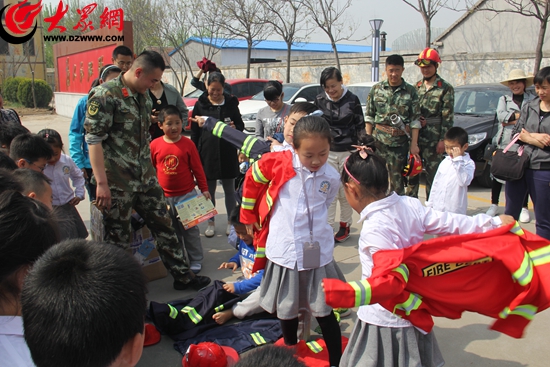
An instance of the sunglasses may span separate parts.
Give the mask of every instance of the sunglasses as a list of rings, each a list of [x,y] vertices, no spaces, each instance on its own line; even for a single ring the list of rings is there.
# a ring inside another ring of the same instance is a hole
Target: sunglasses
[[[422,67],[428,66],[432,64],[432,62],[431,60],[427,60],[423,59],[421,60],[417,60],[415,61],[415,65]]]

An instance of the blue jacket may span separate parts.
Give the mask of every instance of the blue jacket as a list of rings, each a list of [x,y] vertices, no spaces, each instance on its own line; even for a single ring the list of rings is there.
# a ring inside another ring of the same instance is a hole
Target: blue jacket
[[[90,160],[89,159],[88,146],[84,137],[85,135],[84,122],[86,115],[86,109],[88,97],[87,95],[78,100],[71,122],[69,134],[69,152],[71,157],[78,167],[79,169],[86,168],[91,168]]]
[[[241,267],[245,280],[234,283],[235,291],[236,294],[244,294],[254,290],[260,285],[263,275],[264,270],[261,270],[253,274],[252,269],[254,264],[255,250],[253,246],[249,246],[242,240],[240,240],[238,246],[238,252],[227,262],[235,262]]]

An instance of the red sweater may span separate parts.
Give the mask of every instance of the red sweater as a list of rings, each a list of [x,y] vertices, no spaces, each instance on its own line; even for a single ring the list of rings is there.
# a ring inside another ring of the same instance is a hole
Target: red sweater
[[[164,140],[163,136],[152,141],[150,146],[152,162],[156,169],[159,183],[167,197],[171,197],[182,196],[192,191],[195,186],[195,178],[201,192],[208,191],[207,181],[197,149],[192,141],[185,137],[181,137],[179,141],[175,143],[169,143]]]

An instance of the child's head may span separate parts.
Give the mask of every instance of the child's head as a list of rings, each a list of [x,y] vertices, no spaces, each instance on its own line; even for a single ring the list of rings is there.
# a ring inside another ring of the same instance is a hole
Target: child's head
[[[248,234],[245,225],[241,223],[240,216],[240,210],[241,208],[239,204],[232,212],[230,216],[230,221],[234,228],[235,232],[240,239],[244,241],[248,245],[252,245],[253,241],[253,237]]]
[[[115,78],[120,74],[122,70],[118,66],[111,64],[107,65],[106,65],[100,70],[99,77],[99,84],[106,82]]]
[[[62,242],[48,250],[34,265],[25,282],[21,297],[25,338],[33,359],[37,367],[50,366],[64,367],[83,366],[134,366],[141,356],[144,339],[144,319],[146,307],[146,281],[140,265],[132,256],[122,249],[112,245],[76,239]]]
[[[53,165],[59,161],[62,152],[63,146],[62,139],[59,133],[52,129],[44,129],[40,131],[39,130],[38,135],[40,136],[52,147],[53,153],[52,157],[48,160],[48,164]]]
[[[306,367],[306,365],[295,357],[293,351],[286,347],[272,345],[268,345],[254,350],[242,357],[234,367],[278,367],[282,366],[289,367]]]
[[[18,168],[14,161],[4,152],[0,150],[0,168],[3,168],[9,170],[15,170]]]
[[[452,158],[464,155],[464,154],[468,148],[468,134],[463,128],[459,127],[451,127],[447,132],[444,137],[444,141],[445,149],[446,153]]]
[[[0,314],[14,315],[20,312],[20,296],[24,278],[34,263],[44,252],[58,241],[58,232],[50,211],[38,202],[27,197],[16,191],[9,190],[0,193],[0,258],[6,259],[0,268]]]
[[[180,111],[175,105],[169,105],[161,110],[158,117],[158,125],[160,129],[164,132],[165,136],[168,140],[174,141],[178,141],[181,137],[182,127],[182,116]]]
[[[19,181],[14,177],[13,172],[15,172],[4,168],[0,168],[0,193],[10,190],[16,191],[18,192],[22,192],[23,188]]]
[[[291,106],[289,113],[285,118],[284,125],[284,137],[285,141],[289,144],[293,144],[293,133],[296,123],[303,117],[312,113],[318,109],[314,104],[307,102],[296,102]]]
[[[327,162],[330,150],[330,146],[332,139],[330,128],[325,119],[319,116],[304,116],[296,123],[293,134],[293,143],[295,151],[298,156],[301,163],[305,168],[312,172],[317,171]]]
[[[341,179],[347,200],[355,211],[361,212],[368,202],[376,201],[385,197],[387,193],[389,185],[388,171],[386,165],[386,161],[382,158],[374,154],[376,150],[374,138],[366,133],[359,134],[360,149],[349,156],[344,164],[344,168],[342,172]]]
[[[52,195],[51,180],[42,173],[29,169],[19,169],[13,172],[14,178],[21,184],[22,188],[20,192],[24,195],[41,202],[51,210],[53,209],[52,202]]]
[[[10,156],[15,162],[19,168],[28,168],[40,172],[44,170],[47,163],[52,157],[54,153],[52,147],[40,136],[36,134],[21,134],[14,138],[10,147]]]
[[[8,155],[10,154],[10,146],[14,138],[19,135],[24,134],[29,134],[30,132],[29,130],[20,124],[12,122],[8,122],[4,123],[0,123],[0,150]]]

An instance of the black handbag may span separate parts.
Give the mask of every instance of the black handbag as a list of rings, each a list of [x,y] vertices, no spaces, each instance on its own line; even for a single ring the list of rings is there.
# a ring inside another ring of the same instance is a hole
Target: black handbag
[[[520,146],[516,152],[509,151],[510,147],[519,139],[519,133],[517,133],[508,145],[503,149],[496,150],[493,156],[490,172],[495,178],[506,181],[513,181],[521,179],[523,177],[525,170],[529,165],[529,158],[527,154],[524,154],[524,147]]]

